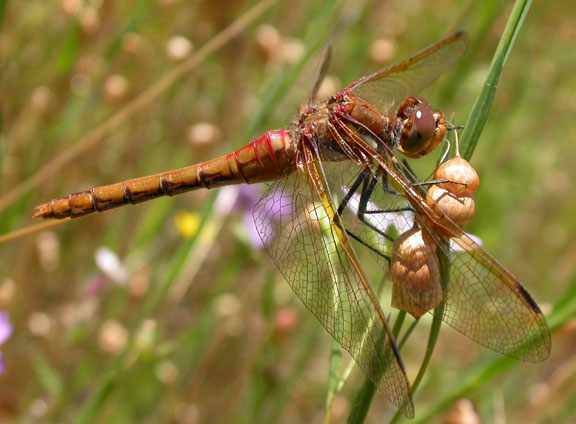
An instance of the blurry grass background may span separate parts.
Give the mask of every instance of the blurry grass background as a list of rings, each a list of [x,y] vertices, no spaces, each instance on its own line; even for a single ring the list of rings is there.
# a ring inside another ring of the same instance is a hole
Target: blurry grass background
[[[325,95],[395,60],[403,59],[458,28],[470,32],[471,47],[458,69],[425,92],[427,100],[463,125],[480,88],[512,3],[497,1],[370,1],[338,2],[303,1],[278,2],[148,104],[72,160],[61,164],[61,155],[189,57],[257,2],[150,0],[123,2],[63,0],[0,3],[0,54],[1,64],[0,235],[30,225],[34,206],[55,197],[120,180],[172,169],[226,153],[266,130],[285,127],[307,94],[323,47],[330,43],[334,49]],[[16,331],[0,349],[7,367],[0,377],[0,418],[1,422],[247,422],[320,422],[324,415],[331,338],[295,297],[268,257],[252,241],[245,209],[230,204],[237,192],[201,191],[83,218],[0,245],[0,308],[9,312]],[[503,73],[490,118],[471,162],[481,177],[475,221],[466,229],[482,238],[485,247],[524,282],[547,313],[567,301],[575,285],[576,116],[576,3],[569,1],[534,3]],[[576,322],[567,316],[554,334],[552,357],[537,365],[515,362],[477,380],[449,402],[439,405],[439,398],[497,356],[448,328],[443,328],[432,363],[415,401],[416,413],[433,410],[433,422],[459,423],[476,415],[486,422],[575,422]],[[333,405],[332,422],[344,422],[364,376],[356,370]],[[425,322],[402,351],[411,378],[417,370],[427,334]],[[385,422],[395,411],[377,394],[366,422]],[[55,170],[14,197],[12,190],[49,163]],[[121,262],[114,267],[99,265],[99,248],[108,248]],[[418,165],[429,173],[436,157]]]

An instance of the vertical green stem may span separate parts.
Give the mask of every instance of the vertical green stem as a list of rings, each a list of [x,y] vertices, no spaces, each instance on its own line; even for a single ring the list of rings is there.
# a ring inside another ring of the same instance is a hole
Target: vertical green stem
[[[469,161],[472,155],[488,117],[495,95],[501,73],[507,60],[523,22],[532,2],[531,0],[520,0],[515,2],[507,24],[498,45],[484,84],[480,94],[474,104],[467,121],[460,142],[460,150],[463,158]]]

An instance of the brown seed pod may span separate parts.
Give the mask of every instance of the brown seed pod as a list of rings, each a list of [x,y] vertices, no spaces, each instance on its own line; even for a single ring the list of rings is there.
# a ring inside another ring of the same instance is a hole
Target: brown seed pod
[[[473,220],[475,211],[475,199],[470,195],[463,195],[459,197],[452,192],[435,185],[432,185],[427,192],[426,202],[429,206],[449,217],[455,223],[461,226]],[[449,184],[453,187],[461,187],[454,184]]]
[[[393,282],[392,297],[392,307],[405,311],[418,318],[426,312],[435,308],[443,299],[442,289],[440,281],[440,268],[436,253],[437,244],[418,228],[413,228],[398,237],[393,244],[389,272],[389,278]]]
[[[434,180],[448,180],[452,182],[441,183],[431,186],[427,192],[426,201],[429,206],[434,208],[448,217],[457,224],[461,226],[473,220],[475,209],[475,201],[473,197],[479,185],[479,179],[478,175],[472,166],[464,159],[458,155],[457,156],[441,165],[436,171],[434,175]]]
[[[438,184],[439,187],[448,191],[459,197],[462,196],[471,196],[477,191],[479,184],[479,179],[478,175],[470,163],[458,155],[438,167],[433,178],[439,180],[447,180],[465,184],[444,183]]]

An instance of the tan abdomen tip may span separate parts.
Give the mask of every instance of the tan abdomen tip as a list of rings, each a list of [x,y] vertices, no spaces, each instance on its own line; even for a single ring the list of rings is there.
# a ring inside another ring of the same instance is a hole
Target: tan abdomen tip
[[[42,218],[46,219],[47,218],[51,218],[52,216],[51,210],[50,203],[47,203],[40,205],[35,208],[35,212],[33,216],[33,219],[37,219]]]

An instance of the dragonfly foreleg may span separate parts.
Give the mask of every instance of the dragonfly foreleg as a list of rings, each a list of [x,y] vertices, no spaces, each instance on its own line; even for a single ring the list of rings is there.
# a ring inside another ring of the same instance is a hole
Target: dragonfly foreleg
[[[435,180],[420,182],[413,183],[413,186],[424,186],[449,183],[447,184],[450,184],[461,185],[465,187],[467,187],[467,183],[454,181],[447,179],[437,179],[439,180]]]

